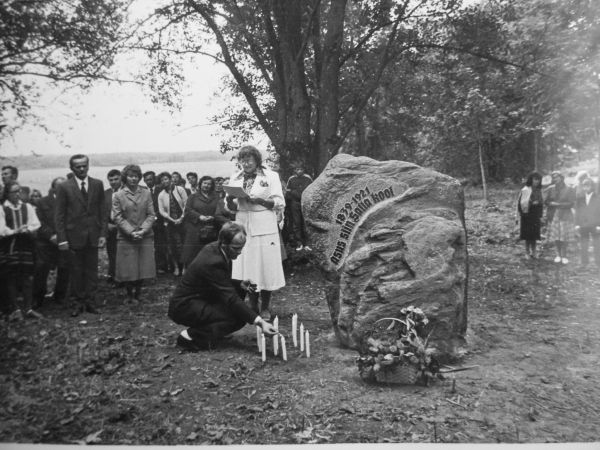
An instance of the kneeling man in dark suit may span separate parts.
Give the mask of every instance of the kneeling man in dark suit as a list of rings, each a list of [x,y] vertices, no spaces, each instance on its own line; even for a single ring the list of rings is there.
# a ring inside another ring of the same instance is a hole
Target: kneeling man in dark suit
[[[170,301],[168,315],[174,322],[189,327],[178,336],[177,346],[193,351],[210,349],[227,335],[242,328],[246,323],[260,326],[266,335],[276,334],[276,329],[269,323],[265,321],[244,302],[246,292],[253,292],[254,286],[250,280],[240,281],[231,279],[232,260],[237,258],[241,253],[246,241],[246,233],[243,226],[229,221],[220,230],[218,240],[207,245],[201,250],[186,270]]]

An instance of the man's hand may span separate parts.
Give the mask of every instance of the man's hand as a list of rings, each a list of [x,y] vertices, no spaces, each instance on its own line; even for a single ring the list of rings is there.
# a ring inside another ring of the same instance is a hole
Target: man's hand
[[[254,293],[256,291],[257,285],[251,282],[253,281],[250,280],[243,280],[240,284],[241,288],[246,291],[250,293]]]
[[[255,324],[261,327],[263,333],[268,336],[272,336],[278,333],[278,330],[270,323],[266,321],[259,316],[255,322]]]
[[[576,231],[579,231],[581,227],[578,225],[576,225],[575,228]]]
[[[141,240],[143,237],[143,232],[138,230],[139,231],[133,231],[131,235],[134,240]]]
[[[104,248],[106,243],[106,238],[104,237],[100,237],[98,241],[98,247],[100,248]]]
[[[49,238],[50,242],[56,245],[57,243],[57,235],[55,234],[53,235]]]
[[[70,248],[68,242],[65,241],[58,244],[58,249],[61,251],[68,251]]]

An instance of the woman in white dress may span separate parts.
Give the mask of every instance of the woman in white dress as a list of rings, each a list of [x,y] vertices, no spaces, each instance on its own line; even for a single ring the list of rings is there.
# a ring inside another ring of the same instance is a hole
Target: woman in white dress
[[[286,207],[279,175],[263,166],[261,153],[254,146],[243,146],[239,151],[237,158],[242,169],[231,177],[229,185],[243,188],[248,197],[240,198],[226,197],[227,208],[236,214],[236,222],[243,225],[247,232],[247,242],[240,256],[232,263],[232,278],[238,280],[250,280],[257,285],[256,293],[250,294],[250,306],[266,320],[271,320],[270,302],[272,291],[279,289],[285,285],[280,246],[280,240],[277,217],[277,212]],[[260,296],[260,310],[258,302]]]

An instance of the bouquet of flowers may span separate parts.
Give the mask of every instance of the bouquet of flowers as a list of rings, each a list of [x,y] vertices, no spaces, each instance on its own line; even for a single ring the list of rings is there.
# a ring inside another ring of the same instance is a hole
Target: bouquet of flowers
[[[401,310],[401,318],[382,318],[375,322],[373,329],[366,335],[359,351],[360,355],[357,359],[358,368],[362,379],[372,381],[387,382],[405,384],[413,384],[420,378],[427,382],[439,373],[439,365],[434,357],[435,349],[428,347],[428,337],[424,336],[428,320],[422,310],[411,305]]]

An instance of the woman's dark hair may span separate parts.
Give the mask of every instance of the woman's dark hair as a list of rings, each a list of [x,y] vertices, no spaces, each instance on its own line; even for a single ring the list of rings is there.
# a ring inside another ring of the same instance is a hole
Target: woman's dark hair
[[[533,179],[539,179],[540,181],[542,180],[542,176],[540,173],[536,172],[533,172],[529,174],[526,181],[526,186],[532,186],[533,184]]]
[[[16,185],[17,186],[21,187],[19,183],[16,181],[8,181],[4,186],[3,193],[3,197],[4,199],[8,199],[9,194],[12,187]]]
[[[164,172],[159,173],[157,177],[157,180],[158,178],[159,182],[162,182],[162,178],[166,176],[170,181],[172,178],[172,177],[170,173],[166,171],[162,171]]]
[[[121,180],[124,185],[127,181],[127,177],[128,173],[132,172],[137,175],[140,180],[142,179],[142,171],[139,165],[133,164],[129,164],[125,166],[121,172]]]
[[[202,176],[198,182],[198,190],[201,187],[203,182],[208,180],[211,181],[211,187],[209,192],[211,193],[214,192],[215,188],[215,181],[211,176],[205,175],[206,176]]]
[[[262,156],[257,148],[250,145],[246,145],[241,147],[238,153],[237,157],[238,161],[247,157],[253,157],[258,167],[265,169],[262,163]]]
[[[219,176],[214,178],[214,182],[216,183],[220,181],[224,181],[224,178]]]

